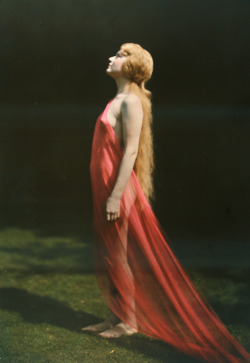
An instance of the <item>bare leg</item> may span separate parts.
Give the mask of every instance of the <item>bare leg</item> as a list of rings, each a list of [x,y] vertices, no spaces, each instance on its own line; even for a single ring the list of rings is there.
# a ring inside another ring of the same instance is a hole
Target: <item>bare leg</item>
[[[127,316],[127,321],[131,324],[129,325],[121,321],[114,326],[109,327],[109,328],[101,333],[97,334],[106,338],[114,338],[119,337],[123,335],[131,335],[137,332],[137,326],[135,312],[135,300],[134,295],[135,297],[134,286],[134,278],[127,259],[128,239],[127,241],[128,233],[128,218],[125,218],[122,228],[122,241],[121,247],[119,250],[116,263],[120,264],[122,263],[127,276],[130,283],[128,287],[127,296],[128,305]],[[119,240],[118,243],[121,243]]]
[[[127,317],[126,321],[130,324],[129,325],[123,322],[119,319],[111,311],[108,317],[104,322],[97,324],[88,326],[81,329],[87,331],[104,331],[98,335],[106,338],[117,337],[124,335],[129,335],[133,334],[137,331],[137,327],[135,311],[135,294],[134,277],[129,265],[127,256],[128,246],[128,223],[130,211],[131,207],[134,205],[136,194],[133,189],[133,185],[131,183],[131,187],[132,188],[128,189],[127,196],[126,200],[124,200],[124,204],[125,214],[120,231],[120,235],[116,245],[117,249],[117,254],[114,263],[120,266],[123,266],[125,274],[128,278],[128,283],[126,295],[127,297]],[[115,299],[115,294],[119,293],[114,285],[112,281],[110,281],[110,292],[111,296]]]

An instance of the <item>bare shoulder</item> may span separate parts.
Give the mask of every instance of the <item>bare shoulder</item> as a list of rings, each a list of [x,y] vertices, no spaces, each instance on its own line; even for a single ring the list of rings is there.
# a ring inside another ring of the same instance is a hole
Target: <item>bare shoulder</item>
[[[135,94],[128,94],[123,100],[121,106],[121,111],[127,113],[135,112],[139,112],[142,111],[142,106],[140,98]]]
[[[143,119],[143,113],[141,101],[137,95],[133,94],[129,94],[124,97],[121,106],[122,121],[123,129],[123,136],[125,148],[126,152],[130,150],[134,153],[137,154]]]

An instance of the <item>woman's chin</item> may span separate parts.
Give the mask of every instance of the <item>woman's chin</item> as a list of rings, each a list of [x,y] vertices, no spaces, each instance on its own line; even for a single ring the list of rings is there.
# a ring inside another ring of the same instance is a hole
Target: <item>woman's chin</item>
[[[106,70],[106,74],[112,77],[113,77],[113,72],[109,69],[111,68],[107,68]]]

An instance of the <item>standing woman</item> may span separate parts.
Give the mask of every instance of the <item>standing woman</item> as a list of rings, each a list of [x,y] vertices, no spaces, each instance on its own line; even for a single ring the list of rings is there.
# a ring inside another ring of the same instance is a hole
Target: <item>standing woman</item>
[[[151,208],[151,202],[154,198],[153,179],[154,162],[152,128],[151,93],[145,89],[145,83],[150,79],[153,69],[153,61],[151,55],[138,44],[128,43],[122,45],[116,55],[111,58],[106,73],[116,80],[117,94],[108,104],[97,120],[94,133],[90,168],[93,198],[94,220],[94,247],[96,272],[99,285],[111,311],[110,315],[104,322],[83,328],[82,330],[101,331],[100,335],[107,338],[133,334],[138,331],[152,337],[166,341],[176,349],[201,361],[214,363],[227,362],[250,362],[250,355],[229,332],[206,299],[192,282],[187,273],[181,266],[171,249],[169,240]]]

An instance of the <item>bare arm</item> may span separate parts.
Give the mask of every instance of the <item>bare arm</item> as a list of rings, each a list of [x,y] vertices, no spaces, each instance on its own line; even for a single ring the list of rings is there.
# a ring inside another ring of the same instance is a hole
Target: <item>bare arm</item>
[[[140,99],[136,95],[131,95],[126,98],[122,104],[121,109],[123,129],[124,149],[124,154],[120,166],[117,179],[115,185],[111,194],[107,201],[106,205],[107,219],[110,220],[116,219],[120,213],[120,200],[124,191],[129,178],[132,172],[137,155],[138,151],[140,135],[142,125],[143,113]]]

